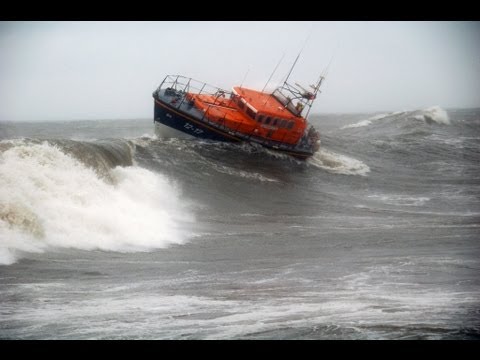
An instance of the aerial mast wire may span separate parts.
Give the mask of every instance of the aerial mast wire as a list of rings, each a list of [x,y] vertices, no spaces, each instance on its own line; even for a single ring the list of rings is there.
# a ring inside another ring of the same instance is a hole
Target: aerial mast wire
[[[317,81],[314,85],[310,85],[314,90],[314,95],[316,99],[316,96],[319,91],[321,85],[323,81],[326,77],[329,71],[331,65],[333,61],[333,59],[335,55],[335,51],[334,51],[327,66],[322,72],[319,77]],[[306,119],[311,109],[311,106],[310,106],[305,117]],[[337,47],[338,49],[338,44]]]
[[[264,91],[270,81],[277,69],[283,59],[285,55],[285,54],[284,52],[281,58],[277,64],[269,78],[266,83],[263,89],[262,88],[262,92]]]
[[[312,27],[309,34],[306,39],[294,62],[283,84],[285,85],[295,66],[298,60],[306,45],[313,31],[313,25]]]
[[[247,77],[248,74],[250,70],[250,66],[249,66],[245,75],[240,86],[240,88],[241,88],[244,82]]]

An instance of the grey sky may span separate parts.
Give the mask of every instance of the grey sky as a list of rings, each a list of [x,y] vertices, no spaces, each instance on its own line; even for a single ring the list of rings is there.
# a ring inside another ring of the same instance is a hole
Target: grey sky
[[[250,67],[244,86],[261,89],[284,52],[285,57],[273,80],[277,82],[286,74],[310,32],[310,37],[290,79],[305,84],[313,83],[334,55],[328,76],[314,107],[313,112],[361,112],[411,110],[438,105],[442,107],[480,107],[480,22],[104,22],[0,22],[0,120],[49,120],[123,118],[148,118],[153,116],[153,102],[151,94],[166,74],[183,74],[227,89],[240,84]]]

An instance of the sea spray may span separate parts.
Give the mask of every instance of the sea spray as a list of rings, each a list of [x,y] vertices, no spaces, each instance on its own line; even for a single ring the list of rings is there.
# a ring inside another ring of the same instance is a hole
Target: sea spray
[[[184,242],[189,237],[187,224],[193,222],[193,218],[180,198],[180,191],[164,176],[139,167],[125,167],[117,166],[110,171],[111,182],[107,182],[92,169],[57,147],[45,142],[38,144],[18,141],[17,145],[9,148],[0,154],[0,263],[9,264],[16,260],[21,252],[39,252],[54,247],[64,247],[88,250],[98,249],[123,252],[136,251],[146,251]]]
[[[432,123],[448,125],[450,124],[450,120],[448,115],[446,111],[440,107],[438,106],[434,106],[424,110],[423,113],[424,121],[428,123]]]

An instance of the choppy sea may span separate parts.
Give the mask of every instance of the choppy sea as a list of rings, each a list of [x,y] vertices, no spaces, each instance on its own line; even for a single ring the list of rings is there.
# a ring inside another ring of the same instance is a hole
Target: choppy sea
[[[321,114],[309,119],[321,133],[321,150],[305,162],[251,145],[157,138],[152,119],[0,123],[0,339],[480,339],[480,109],[433,109],[367,114]]]

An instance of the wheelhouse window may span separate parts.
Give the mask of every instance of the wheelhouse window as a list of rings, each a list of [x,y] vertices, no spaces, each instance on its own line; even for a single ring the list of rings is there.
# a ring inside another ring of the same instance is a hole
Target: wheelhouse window
[[[256,114],[253,110],[248,107],[247,106],[246,111],[247,115],[251,118],[255,120]]]
[[[289,121],[287,127],[288,129],[292,129],[294,125],[294,122],[293,121]]]
[[[271,118],[272,117],[266,117],[265,122],[265,124],[268,124],[266,125],[270,124]]]
[[[272,124],[274,126],[276,126],[278,122],[279,119],[278,118],[274,118]]]
[[[281,119],[280,124],[279,126],[283,128],[286,128],[287,124],[287,120],[283,119]]]
[[[264,117],[264,115],[257,115],[257,121],[261,123],[263,121]]]

